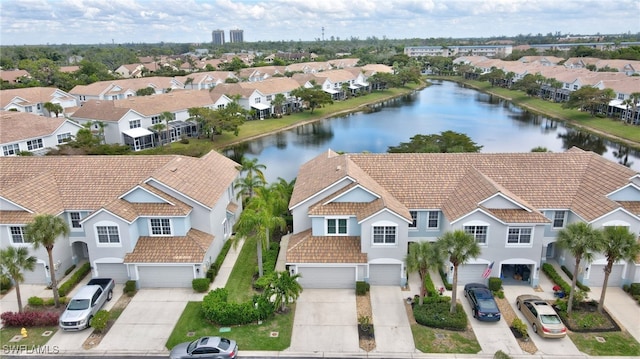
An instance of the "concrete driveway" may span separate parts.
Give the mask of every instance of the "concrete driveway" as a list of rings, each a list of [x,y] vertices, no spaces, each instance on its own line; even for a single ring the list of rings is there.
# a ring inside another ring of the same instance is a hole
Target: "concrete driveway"
[[[359,341],[357,327],[357,314],[355,294],[355,289],[305,289],[297,300],[292,334],[291,345],[286,351],[310,353],[314,352],[331,353],[360,353],[364,352],[359,346]]]
[[[416,351],[412,333],[403,298],[407,296],[405,291],[404,294],[398,286],[371,286],[370,290],[370,294],[373,316],[373,321],[375,333],[376,348],[372,351],[382,353],[415,353]]]
[[[155,352],[168,352],[165,345],[188,301],[195,301],[202,300],[202,294],[193,293],[191,288],[143,289],[138,292],[100,343],[94,350],[109,352],[132,352],[136,351]]]

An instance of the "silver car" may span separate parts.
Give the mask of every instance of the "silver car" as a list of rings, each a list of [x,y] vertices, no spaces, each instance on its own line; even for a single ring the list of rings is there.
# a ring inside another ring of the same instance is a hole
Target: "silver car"
[[[517,307],[524,315],[531,324],[534,332],[543,337],[548,338],[561,338],[566,336],[566,328],[561,319],[552,307],[540,297],[533,295],[521,295],[517,297],[516,304]]]
[[[238,352],[238,346],[234,340],[213,336],[209,336],[207,337],[202,337],[191,342],[187,342],[176,345],[171,351],[170,356],[171,359],[202,358],[213,359],[236,359]]]

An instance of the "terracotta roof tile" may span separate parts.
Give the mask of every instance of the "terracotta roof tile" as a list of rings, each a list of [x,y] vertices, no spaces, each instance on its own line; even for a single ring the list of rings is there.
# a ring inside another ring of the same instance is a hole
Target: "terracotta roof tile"
[[[506,223],[548,223],[551,221],[543,215],[539,211],[534,211],[530,212],[522,209],[494,209],[482,208],[486,211],[490,213],[499,219]]]
[[[24,112],[4,111],[0,111],[0,137],[0,144],[4,144],[39,137],[51,135],[61,126],[67,121],[64,117],[46,117]]]
[[[291,235],[289,242],[286,258],[288,263],[367,263],[367,255],[361,252],[360,237],[350,236],[341,236],[323,237],[311,236],[311,230]]]
[[[174,237],[157,237],[141,236],[138,240],[133,252],[127,254],[124,259],[124,263],[203,263],[207,249],[210,247],[214,240],[214,236],[202,232],[195,229],[191,229],[186,236]]]
[[[26,211],[0,211],[0,224],[27,224],[31,222],[35,216],[35,213],[30,213]]]

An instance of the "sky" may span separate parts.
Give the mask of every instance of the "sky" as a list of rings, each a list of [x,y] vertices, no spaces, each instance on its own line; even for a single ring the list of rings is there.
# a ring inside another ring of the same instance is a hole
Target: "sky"
[[[228,42],[230,29],[243,29],[245,42],[264,41],[312,41],[317,39],[382,38],[392,39],[449,37],[456,38],[504,36],[553,33],[570,34],[615,34],[640,32],[640,0],[336,0],[80,0],[0,0],[0,45],[88,44],[173,42],[178,43],[206,43],[212,40],[211,31],[218,29],[224,30]]]

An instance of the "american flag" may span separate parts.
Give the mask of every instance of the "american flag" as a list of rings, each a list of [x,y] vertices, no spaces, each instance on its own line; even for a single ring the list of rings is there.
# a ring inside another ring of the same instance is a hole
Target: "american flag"
[[[485,270],[482,275],[482,278],[486,279],[490,276],[494,263],[495,262],[491,262]]]

